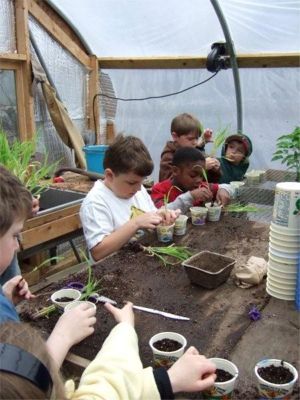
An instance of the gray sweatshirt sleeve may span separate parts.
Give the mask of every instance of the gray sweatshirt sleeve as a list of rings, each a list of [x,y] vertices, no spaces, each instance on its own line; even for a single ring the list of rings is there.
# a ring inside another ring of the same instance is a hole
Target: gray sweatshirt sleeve
[[[172,202],[167,204],[167,208],[171,210],[181,209],[182,214],[186,214],[189,210],[190,206],[191,208],[193,204],[193,198],[190,192],[189,191],[180,195]]]
[[[229,184],[219,184],[219,189],[225,189],[229,194],[231,199],[232,197],[233,199],[234,193],[234,188]]]

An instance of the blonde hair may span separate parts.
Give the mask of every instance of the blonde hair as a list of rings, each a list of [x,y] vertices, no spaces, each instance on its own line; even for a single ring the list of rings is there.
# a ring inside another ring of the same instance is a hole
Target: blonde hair
[[[36,330],[33,329],[29,324],[13,322],[7,322],[2,324],[1,323],[0,336],[0,343],[5,343],[14,345],[30,353],[43,363],[49,372],[53,382],[52,394],[47,395],[40,389],[28,380],[12,373],[6,372],[0,370],[0,378],[1,382],[0,387],[0,400],[35,399],[59,399],[66,400],[64,386],[58,370],[48,352],[44,341]],[[1,355],[0,357],[0,364],[1,362]]]

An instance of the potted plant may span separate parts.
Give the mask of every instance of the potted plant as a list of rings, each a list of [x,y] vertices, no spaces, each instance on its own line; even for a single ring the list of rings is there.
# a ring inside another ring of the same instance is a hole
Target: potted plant
[[[156,229],[157,233],[158,240],[161,242],[168,242],[172,241],[174,232],[175,223],[168,225],[163,221],[162,223],[158,225]],[[172,190],[172,189],[176,188],[179,189],[175,186],[171,186],[171,187],[168,192],[164,197],[164,207],[163,205],[166,215],[168,211],[167,206],[169,199],[170,194]]]
[[[296,368],[288,362],[278,359],[265,359],[257,363],[254,369],[255,376],[256,376],[259,393],[263,398],[268,399],[274,398],[279,399],[289,399],[292,392],[295,384],[298,378],[298,374]]]
[[[0,130],[0,163],[20,179],[20,180],[33,195],[37,196],[49,186],[49,183],[45,182],[45,179],[53,174],[57,167],[58,162],[48,165],[47,158],[42,162],[34,160],[34,158],[36,151],[36,142],[34,139],[25,141],[14,140],[11,144],[8,142],[6,133],[2,130]]]
[[[294,130],[289,134],[281,135],[277,140],[276,146],[276,150],[273,154],[271,161],[280,160],[282,164],[286,164],[287,169],[291,169],[295,170],[296,174],[296,181],[299,182],[300,180],[300,127],[296,126]]]
[[[153,358],[155,367],[162,367],[169,368],[179,357],[183,355],[187,342],[186,338],[180,334],[175,332],[161,332],[151,337],[149,344],[152,350],[153,354]]]

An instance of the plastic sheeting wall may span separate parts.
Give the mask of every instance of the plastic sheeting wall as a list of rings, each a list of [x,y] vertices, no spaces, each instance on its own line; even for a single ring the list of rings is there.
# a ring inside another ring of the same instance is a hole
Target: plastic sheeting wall
[[[99,56],[162,56],[207,55],[213,42],[225,39],[210,0],[187,0],[183,2],[178,0],[153,1],[138,0],[51,0],[68,18],[84,38],[95,54]],[[164,144],[170,137],[170,124],[173,117],[182,112],[192,112],[202,121],[204,126],[215,130],[228,125],[234,133],[236,129],[236,104],[232,71],[220,71],[215,78],[203,85],[177,96],[162,99],[137,102],[126,102],[118,101],[116,120],[117,130],[140,136],[148,146],[156,166],[153,178],[157,177],[160,152]],[[299,122],[300,94],[300,83],[299,68],[286,68],[284,69],[241,69],[240,73],[244,118],[244,132],[252,138],[254,147],[250,168],[283,168],[279,162],[270,162],[278,135],[291,132]],[[274,52],[286,52],[299,51],[300,25],[300,0],[219,0],[231,33],[237,53]],[[117,97],[134,98],[162,95],[184,89],[211,76],[207,70],[105,70],[112,80]]]
[[[14,4],[12,0],[0,0],[0,11],[1,9],[0,18],[0,52],[7,53],[13,53],[16,51],[15,28],[14,8]]]
[[[50,36],[36,21],[34,18],[30,17],[29,26],[49,72],[54,82],[57,92],[64,103],[74,123],[83,135],[85,131],[86,98],[87,84],[87,71],[76,59],[54,40]],[[70,149],[65,146],[55,130],[46,107],[40,87],[39,86],[35,97],[35,117],[39,139],[39,151],[43,152],[44,148],[46,149],[50,162],[60,160],[60,165],[74,165]]]

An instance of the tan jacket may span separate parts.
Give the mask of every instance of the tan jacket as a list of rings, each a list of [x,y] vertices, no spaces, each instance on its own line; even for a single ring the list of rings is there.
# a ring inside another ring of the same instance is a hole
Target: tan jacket
[[[80,381],[79,386],[76,391],[74,381],[67,381],[65,385],[67,398],[73,400],[160,400],[160,396],[155,381],[152,368],[150,367],[144,369],[139,356],[138,341],[137,335],[133,327],[127,323],[119,323],[111,332],[105,341],[101,349],[95,358],[84,371]]]

